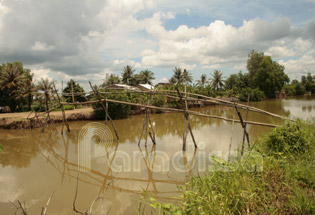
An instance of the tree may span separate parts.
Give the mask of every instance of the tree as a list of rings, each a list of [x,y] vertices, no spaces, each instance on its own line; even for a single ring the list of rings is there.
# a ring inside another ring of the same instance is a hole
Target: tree
[[[24,72],[25,79],[26,80],[22,82],[20,86],[17,90],[16,99],[18,100],[22,100],[26,99],[27,101],[28,106],[28,110],[31,110],[32,106],[33,100],[34,95],[37,90],[37,89],[33,81],[33,74],[27,69],[25,69],[25,74]]]
[[[220,88],[222,88],[224,85],[224,81],[222,76],[223,74],[222,72],[218,70],[214,70],[213,75],[212,73],[211,83],[212,87],[218,92]]]
[[[247,66],[248,72],[249,70],[250,82],[250,87],[255,88],[254,83],[254,77],[258,70],[262,61],[264,58],[264,53],[262,52],[257,52],[254,50],[252,50],[248,55]]]
[[[121,79],[118,75],[112,74],[110,74],[110,76],[106,78],[106,79],[101,86],[102,87],[109,86],[114,84],[118,84],[121,83]]]
[[[187,83],[191,83],[193,79],[190,73],[185,69],[184,70],[182,74],[182,78],[184,83],[187,85]]]
[[[54,81],[50,81],[47,77],[46,79],[41,78],[41,79],[38,83],[38,90],[43,92],[43,94],[38,97],[44,99],[45,105],[46,110],[49,110],[49,103],[52,97],[52,93],[53,85]]]
[[[178,67],[175,67],[173,70],[173,75],[170,80],[169,80],[171,84],[175,85],[179,85],[183,83],[184,79],[183,81],[183,76],[182,69]]]
[[[147,69],[142,71],[141,70],[140,75],[142,80],[141,81],[142,84],[152,84],[152,80],[154,80],[155,79],[154,74],[153,72]]]
[[[284,66],[281,65],[276,62],[272,61],[271,57],[269,56],[264,56],[263,59],[260,64],[259,67],[254,76],[254,85],[264,92],[266,97],[270,98],[274,98],[276,95],[276,93],[281,91],[284,85],[285,84],[289,82],[289,78],[288,77],[284,72]]]
[[[124,84],[128,84],[129,85],[131,81],[133,74],[135,71],[135,69],[131,68],[133,67],[128,65],[124,67],[124,70],[122,74],[122,81]]]
[[[75,81],[71,79],[72,80],[68,81],[66,86],[63,90],[63,93],[66,94],[72,93],[71,84],[72,81],[73,89],[74,94],[79,93],[83,93],[85,92],[83,88],[83,87],[80,86],[78,82],[75,82]],[[83,94],[81,95],[76,95],[74,96],[75,102],[85,102],[87,99],[85,95]],[[72,102],[72,96],[70,95],[64,95],[64,98],[65,96],[67,102]]]
[[[200,80],[197,80],[197,81],[200,86],[204,87],[204,86],[208,81],[207,82],[207,78],[206,74],[202,74]]]
[[[184,84],[191,83],[193,79],[190,73],[185,69],[183,70],[179,67],[175,67],[173,70],[173,75],[169,81],[171,84],[176,85],[180,85]]]
[[[20,96],[19,98],[18,91],[26,80],[26,74],[25,76],[26,71],[30,71],[25,69],[24,70],[22,62],[12,62],[14,63],[10,63],[2,64],[0,67],[0,88],[2,92],[1,93],[1,105],[7,105],[10,107],[11,111],[15,111],[16,107],[22,103],[23,103],[23,101]]]
[[[311,73],[308,73],[307,76],[304,76],[304,75],[301,77],[302,81],[301,81],[303,86],[304,86],[306,91],[309,92],[311,92],[313,95],[315,92],[315,76],[312,76]]]

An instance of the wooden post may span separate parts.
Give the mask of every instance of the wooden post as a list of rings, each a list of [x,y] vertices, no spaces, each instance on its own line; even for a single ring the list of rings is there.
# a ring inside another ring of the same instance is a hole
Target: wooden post
[[[243,155],[244,151],[244,147],[245,141],[246,131],[247,123],[245,122],[245,126],[243,136],[242,146],[241,151],[241,155]],[[247,121],[248,119],[248,107],[246,110],[246,117],[245,121]],[[250,98],[250,94],[248,94],[248,99],[247,106],[249,106]],[[250,143],[248,141],[248,147],[250,147]]]
[[[63,120],[63,124],[64,124],[66,125],[68,133],[69,131],[70,133],[70,128],[67,121],[65,113],[64,106],[61,102],[61,100],[59,96],[54,83],[53,84],[53,88],[54,86],[55,93],[57,96],[58,101],[61,109],[62,111]],[[63,125],[62,126],[61,134],[63,134]]]
[[[191,135],[192,139],[194,143],[195,148],[197,148],[197,145],[191,128],[189,119],[189,115],[187,111],[188,107],[187,103],[187,99],[185,105],[182,98],[182,96],[179,91],[178,88],[176,88],[178,95],[180,99],[181,105],[182,103],[182,107],[184,114],[184,124],[185,124],[187,120],[187,125]],[[186,149],[186,135],[185,133],[187,128],[185,125],[184,129],[183,138],[183,151],[187,150]]]
[[[149,105],[150,107],[151,93],[150,91],[149,97],[147,101],[147,108],[146,106],[145,109],[145,117],[143,126],[140,137],[138,143],[138,145],[140,145],[142,136],[143,135],[143,131],[145,131],[145,148],[147,145],[147,141],[148,133],[154,145],[156,144],[155,136],[155,132],[153,126],[153,125],[150,118],[150,109],[148,107]],[[148,132],[148,127],[149,123],[151,128],[152,134],[149,130]]]
[[[106,119],[108,118],[110,121],[112,125],[115,132],[115,134],[118,141],[119,139],[118,133],[114,124],[112,120],[112,119],[108,113],[107,115],[107,110],[103,102],[97,89],[93,88],[93,87],[90,81],[89,82],[90,86],[94,93],[98,98],[99,102],[101,105],[104,111],[105,115],[105,123],[107,123]],[[107,101],[105,98],[105,103],[107,103]]]
[[[72,98],[72,102],[75,103],[74,94],[73,84],[73,80],[72,79],[70,80],[71,84],[71,90]],[[75,105],[73,105],[73,110],[75,110]]]
[[[249,136],[246,130],[246,127],[240,112],[239,111],[236,105],[235,108],[235,109],[239,117],[241,124],[241,125],[244,130],[245,135],[248,143],[249,145]]]

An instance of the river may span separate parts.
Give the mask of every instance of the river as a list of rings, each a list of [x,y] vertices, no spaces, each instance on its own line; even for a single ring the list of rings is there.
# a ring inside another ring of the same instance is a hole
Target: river
[[[190,135],[187,136],[187,151],[183,154],[182,147],[183,117],[182,113],[166,113],[162,114],[152,114],[151,117],[156,135],[156,144],[155,148],[148,137],[148,146],[144,147],[144,139],[138,148],[138,142],[144,119],[144,115],[138,115],[132,116],[127,119],[114,120],[120,139],[117,141],[110,125],[111,138],[101,144],[98,135],[82,134],[82,128],[89,128],[91,132],[97,132],[96,126],[104,124],[104,122],[79,121],[70,123],[71,133],[60,134],[61,125],[57,125],[58,133],[51,127],[41,134],[40,129],[28,130],[0,130],[0,143],[3,147],[4,151],[0,153],[0,214],[14,214],[16,209],[9,201],[16,203],[18,199],[25,203],[28,214],[40,214],[41,208],[45,206],[51,194],[55,191],[48,208],[48,214],[74,214],[72,207],[75,195],[77,179],[78,179],[78,190],[76,202],[76,208],[81,211],[86,211],[97,196],[104,196],[104,199],[96,202],[93,208],[95,214],[107,213],[112,214],[136,214],[139,197],[144,191],[162,201],[174,201],[173,197],[180,195],[177,186],[185,183],[189,174],[203,174],[210,164],[209,155],[217,155],[227,159],[229,152],[237,149],[243,138],[243,130],[239,124],[196,116],[190,116],[191,126],[199,149],[194,150],[193,143]],[[268,100],[261,102],[253,102],[249,104],[277,114],[293,118],[309,119],[315,116],[315,96],[276,100]],[[203,108],[193,109],[203,113],[214,114],[230,118],[237,117],[232,108],[217,106],[208,106]],[[247,125],[251,141],[267,133],[271,128],[259,126]],[[282,120],[255,113],[249,113],[248,119],[252,121],[281,124]],[[89,155],[82,151],[82,144],[89,139],[91,140],[88,151]],[[78,178],[78,159],[88,169],[82,168]]]

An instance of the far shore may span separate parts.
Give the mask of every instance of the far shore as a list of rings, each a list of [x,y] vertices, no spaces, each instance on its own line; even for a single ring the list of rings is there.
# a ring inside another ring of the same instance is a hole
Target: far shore
[[[0,129],[29,129],[36,128],[41,126],[39,122],[28,120],[36,115],[34,113],[28,112],[21,112],[19,113],[4,113],[0,114]],[[67,110],[65,111],[67,120],[69,121],[88,120],[92,120],[93,118],[93,110],[90,106],[85,108],[78,109],[72,110]],[[50,116],[53,121],[57,123],[62,121],[62,112],[60,111],[55,111],[50,113]],[[40,119],[43,123],[45,119],[46,118],[42,117]]]

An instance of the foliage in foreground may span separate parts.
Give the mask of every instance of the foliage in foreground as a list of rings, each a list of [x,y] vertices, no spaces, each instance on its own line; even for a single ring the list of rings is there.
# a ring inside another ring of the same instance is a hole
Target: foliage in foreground
[[[256,143],[255,149],[263,155],[263,170],[258,172],[256,168],[248,168],[248,165],[252,167],[261,157],[252,156],[244,166],[244,160],[240,159],[233,163],[228,163],[224,161],[216,162],[217,171],[212,172],[205,176],[192,176],[186,186],[179,188],[183,190],[183,195],[179,198],[183,201],[178,204],[166,203],[162,203],[153,198],[147,200],[153,213],[162,214],[315,214],[315,174],[314,170],[315,156],[315,140],[314,136],[315,124],[308,122],[304,122],[298,121],[288,123],[281,127],[277,128]],[[227,166],[228,166],[236,171],[225,171]]]

